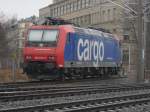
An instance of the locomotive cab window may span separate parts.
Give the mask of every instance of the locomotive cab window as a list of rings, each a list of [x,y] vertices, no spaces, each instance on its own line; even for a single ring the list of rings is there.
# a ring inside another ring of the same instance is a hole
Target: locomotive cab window
[[[28,45],[31,46],[36,46],[40,45],[40,47],[42,43],[43,47],[52,47],[57,45],[58,30],[30,30],[28,37]]]
[[[45,30],[43,36],[43,40],[42,38],[43,42],[56,42],[57,40],[58,31],[56,30]]]
[[[43,31],[41,30],[31,30],[29,33],[28,41],[36,42],[40,42],[43,34]]]

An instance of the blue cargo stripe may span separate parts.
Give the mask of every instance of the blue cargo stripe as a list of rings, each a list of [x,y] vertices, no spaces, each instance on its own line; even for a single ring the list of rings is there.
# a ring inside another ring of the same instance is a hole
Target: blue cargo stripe
[[[100,63],[105,62],[109,62],[116,63],[120,62],[121,57],[120,52],[121,54],[120,49],[116,40],[111,38],[107,38],[98,36],[84,34],[70,33],[66,43],[65,50],[65,54],[64,58],[65,62],[86,62],[91,63],[91,66],[98,67]]]

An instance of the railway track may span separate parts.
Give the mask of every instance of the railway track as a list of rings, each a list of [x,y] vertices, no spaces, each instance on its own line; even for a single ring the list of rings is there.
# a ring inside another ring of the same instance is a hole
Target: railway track
[[[73,87],[57,88],[49,88],[33,90],[30,88],[31,89],[29,92],[27,88],[27,91],[21,91],[5,92],[0,92],[0,102],[18,101],[27,100],[39,99],[48,98],[64,97],[68,96],[66,97],[81,95],[98,94],[106,93],[117,92],[134,91],[141,90],[148,90],[150,89],[150,85],[128,85],[116,86],[104,85],[99,87],[99,85],[97,85],[92,87],[88,86],[81,86]]]
[[[56,89],[60,90],[64,89],[68,89],[71,88],[69,89],[78,88],[84,88],[88,87],[86,88],[94,87],[98,87],[98,86],[103,88],[104,87],[112,87],[117,86],[118,88],[118,84],[86,84],[82,85],[83,84],[79,85],[64,85],[60,84],[62,85],[46,85],[42,86],[44,85],[40,86],[42,85],[38,86],[33,86],[29,87],[31,86],[24,87],[18,86],[20,87],[8,87],[4,88],[0,87],[0,95],[1,93],[5,93],[18,92],[19,94],[19,90],[21,93],[21,91],[25,92],[29,91],[46,90],[53,89],[54,91],[54,89],[58,90]],[[131,86],[129,87],[136,86],[142,86],[142,84],[138,84],[132,83],[130,84],[119,84],[121,86],[129,86],[127,87]],[[148,85],[144,84],[144,86],[149,87],[150,85],[146,84]]]
[[[147,106],[148,110],[149,109],[150,101],[150,92],[146,93],[142,93],[130,94],[125,95],[113,96],[102,98],[95,99],[91,100],[84,100],[74,101],[66,103],[49,104],[41,105],[32,106],[26,107],[12,108],[0,110],[0,112],[42,112],[40,111],[46,112],[50,112],[54,111],[61,112],[99,112],[111,110],[111,112],[117,112],[115,111],[119,109],[122,110],[125,108],[130,108],[130,106],[133,106],[136,110],[136,106],[140,106],[140,108]],[[133,112],[138,112],[139,110],[135,111]],[[119,112],[121,112],[120,110]],[[124,112],[123,110],[122,112]],[[128,112],[130,112],[129,110]],[[143,112],[142,110],[141,112]]]
[[[112,85],[111,82],[115,82],[114,80],[110,81],[112,80],[84,80],[83,83],[81,79],[80,81],[74,82],[68,83],[70,82],[61,83],[63,82],[56,84],[57,83],[45,82],[32,82],[34,83],[30,82],[20,83],[13,84],[9,83],[11,84],[5,84],[7,85],[4,84],[0,85],[0,92],[7,92],[18,91],[22,91],[39,90],[49,89],[58,88],[66,88],[70,86],[71,87],[75,86],[78,87],[76,86],[81,87],[87,87],[97,85],[101,86]],[[109,84],[107,83],[108,81],[109,83]]]
[[[68,84],[72,83],[85,82],[91,80],[89,81],[94,81],[98,80],[93,78],[91,79],[85,79],[71,80],[59,81],[55,80],[57,81],[53,80],[49,80],[41,81],[33,81],[23,82],[9,83],[2,83],[0,84],[0,88],[15,88],[19,87],[34,86],[49,85],[61,84],[65,84],[70,83]],[[108,80],[104,80],[102,79],[102,81],[106,81]],[[101,79],[97,79],[100,80],[101,80]]]
[[[3,89],[0,89],[0,112],[51,112],[55,111],[60,112],[114,112],[130,112],[131,105],[134,108],[141,108],[146,107],[146,108],[150,107],[150,84],[144,84],[128,83],[130,84],[123,83],[119,84],[115,83],[98,83],[98,81],[94,82],[94,84],[91,80],[91,82],[81,83],[82,82],[75,83],[59,84],[49,85],[50,83],[38,85],[31,84],[22,86],[21,85],[13,86],[9,86],[5,88],[5,86],[2,86]],[[124,111],[125,108],[128,111]],[[134,112],[139,112],[137,111],[131,111]],[[141,112],[145,112],[143,111],[138,111]]]
[[[59,86],[64,85],[72,85],[70,86],[77,85],[81,85],[79,86],[84,85],[82,86],[89,85],[91,83],[93,86],[93,82],[95,84],[99,83],[98,84],[102,83],[100,84],[104,83],[105,84],[107,83],[112,84],[114,82],[124,82],[122,81],[126,78],[120,78],[122,79],[117,78],[115,79],[109,79],[105,80],[101,79],[90,79],[74,80],[67,80],[63,82],[57,81],[38,81],[28,82],[24,82],[10,83],[0,84],[0,89],[1,93],[3,91],[15,91],[16,89],[20,90],[17,88],[25,88],[29,87],[28,88],[30,87],[34,89],[35,88],[43,86],[51,86],[58,85],[56,86],[61,85]]]

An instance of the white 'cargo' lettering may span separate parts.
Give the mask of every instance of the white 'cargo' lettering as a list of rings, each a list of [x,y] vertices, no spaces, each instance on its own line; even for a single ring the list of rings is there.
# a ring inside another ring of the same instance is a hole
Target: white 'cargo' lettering
[[[104,46],[103,41],[95,41],[87,39],[83,40],[84,39],[79,39],[77,48],[77,52],[78,60],[81,61],[95,61],[93,62],[94,66],[98,66],[99,61],[103,61],[104,57]]]

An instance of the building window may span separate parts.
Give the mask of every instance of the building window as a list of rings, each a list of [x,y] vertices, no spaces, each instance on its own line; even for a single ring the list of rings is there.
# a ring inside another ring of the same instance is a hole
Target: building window
[[[81,17],[79,17],[78,20],[78,24],[81,25]]]
[[[73,12],[73,3],[71,3],[71,12]]]
[[[60,15],[64,14],[63,13],[63,8],[64,7],[60,6]]]
[[[61,12],[60,7],[59,8],[58,6],[57,11],[58,9],[57,16],[60,16],[60,10]]]
[[[115,27],[113,30],[113,33],[117,33],[117,29]]]
[[[113,8],[113,20],[117,19],[116,18],[116,8]]]
[[[84,21],[86,26],[88,24],[87,21],[88,23],[87,16],[88,15],[84,16]]]
[[[54,16],[54,11],[55,10],[51,9],[51,15]]]
[[[64,5],[64,14],[66,14],[67,10],[67,5]]]
[[[123,64],[127,64],[128,66],[129,62],[129,50],[123,50]]]
[[[62,14],[64,14],[64,9],[65,5],[63,5],[62,8]]]
[[[105,15],[106,17],[106,12],[104,11],[102,12],[103,22],[107,21],[106,20]]]
[[[53,10],[53,17],[55,14],[55,7]]]
[[[111,20],[110,9],[108,9],[108,13],[107,11],[108,15],[108,18],[107,16],[109,22]]]
[[[82,0],[82,4],[81,2],[82,6],[82,8],[85,8],[86,4],[86,1],[84,0]]]
[[[91,15],[89,15],[91,14],[87,15],[87,22],[90,26],[91,22]]]
[[[68,11],[70,14],[71,10],[71,3],[69,3],[69,8],[68,6],[69,11]]]
[[[74,23],[77,24],[77,18],[74,18]]]
[[[130,40],[130,38],[128,34],[124,34],[123,38],[125,38],[122,40],[126,41],[126,42]]]
[[[56,16],[57,10],[58,9],[54,8],[54,16]]]
[[[56,16],[58,16],[58,6],[56,9]]]
[[[80,20],[81,25],[85,24],[84,23],[84,17],[82,16],[81,15]]]
[[[70,4],[67,4],[66,11],[68,14],[70,11]]]
[[[79,9],[81,9],[81,0],[78,0],[77,3],[78,10]]]
[[[77,2],[74,2],[74,11],[78,10],[77,9]]]
[[[79,21],[77,16],[76,20],[76,24],[78,24],[79,26]]]
[[[86,6],[84,7],[88,7],[90,4],[90,0],[87,0],[85,1],[86,3],[85,2]]]

